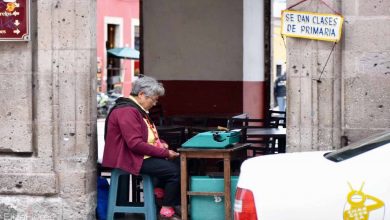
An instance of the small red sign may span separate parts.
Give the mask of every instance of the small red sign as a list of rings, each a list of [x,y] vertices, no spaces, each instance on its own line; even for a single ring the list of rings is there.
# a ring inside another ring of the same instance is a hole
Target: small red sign
[[[0,41],[28,41],[30,38],[30,0],[0,0]]]

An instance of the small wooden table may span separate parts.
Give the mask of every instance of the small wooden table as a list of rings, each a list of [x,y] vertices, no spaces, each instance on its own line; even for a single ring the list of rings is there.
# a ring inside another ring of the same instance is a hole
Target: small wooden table
[[[248,156],[246,151],[250,144],[238,143],[229,148],[223,149],[194,148],[179,148],[178,151],[180,153],[181,169],[181,204],[182,220],[188,220],[188,201],[187,196],[195,195],[198,196],[224,196],[225,214],[225,219],[230,220],[232,219],[231,212],[232,203],[231,202],[231,164],[231,160],[239,158],[244,159]],[[223,159],[224,167],[224,192],[192,192],[188,191],[187,159],[191,158],[210,158],[219,158]]]
[[[281,153],[285,153],[286,151],[286,128],[249,128],[248,130],[247,128],[246,134],[248,138],[252,137],[263,138],[268,138],[273,137],[271,138],[276,138],[279,140],[278,147],[278,152]]]
[[[247,133],[245,133],[249,136],[259,136],[264,137],[262,136],[273,137],[285,137],[286,135],[286,128],[249,128],[248,130],[247,128]]]

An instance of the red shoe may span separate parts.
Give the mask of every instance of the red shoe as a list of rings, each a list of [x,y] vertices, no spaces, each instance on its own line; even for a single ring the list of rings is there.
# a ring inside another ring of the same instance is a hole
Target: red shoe
[[[181,220],[181,217],[175,214],[175,212],[173,208],[171,207],[163,207],[162,209],[161,207],[160,213],[159,220]]]

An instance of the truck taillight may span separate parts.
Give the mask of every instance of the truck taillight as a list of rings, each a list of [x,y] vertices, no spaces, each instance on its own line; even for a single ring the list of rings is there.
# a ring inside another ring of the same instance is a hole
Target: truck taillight
[[[235,194],[234,211],[234,220],[257,220],[257,216],[255,204],[253,195],[252,191],[248,190],[249,189],[244,189],[237,187],[236,196]]]

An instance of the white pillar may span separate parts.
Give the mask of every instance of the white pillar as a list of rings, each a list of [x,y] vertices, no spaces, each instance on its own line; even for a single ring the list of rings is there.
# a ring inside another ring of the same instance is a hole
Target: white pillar
[[[264,4],[263,0],[244,0],[243,39],[243,86],[244,84],[243,93],[243,104],[244,102],[243,110],[252,117],[258,117],[264,114],[265,87],[264,80]]]

